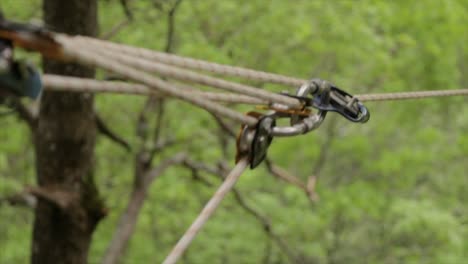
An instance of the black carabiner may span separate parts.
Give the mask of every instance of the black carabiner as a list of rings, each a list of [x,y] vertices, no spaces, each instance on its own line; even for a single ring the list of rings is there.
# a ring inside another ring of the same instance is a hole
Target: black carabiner
[[[329,91],[329,94],[326,95],[326,100],[323,100],[325,95],[324,93],[314,96],[312,106],[320,110],[330,111],[338,113],[347,119],[353,122],[365,123],[369,120],[370,114],[367,108],[356,98],[350,94],[342,90],[335,86],[332,86]]]
[[[250,168],[253,169],[259,165],[266,157],[267,151],[273,139],[272,132],[273,127],[276,125],[276,121],[274,117],[269,115],[265,115],[259,119],[255,129],[255,133],[251,144],[250,159]]]
[[[287,94],[283,94],[283,95],[294,98],[300,101],[304,107],[313,107],[319,110],[323,111],[327,111],[334,112],[338,113],[347,119],[353,122],[365,123],[369,120],[370,114],[368,110],[357,98],[335,86],[332,86],[328,89],[322,89],[315,92],[311,98],[307,97]]]

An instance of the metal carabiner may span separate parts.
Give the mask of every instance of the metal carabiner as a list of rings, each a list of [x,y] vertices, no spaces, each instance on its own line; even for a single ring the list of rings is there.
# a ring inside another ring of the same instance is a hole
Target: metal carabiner
[[[327,111],[320,110],[315,114],[309,114],[308,116],[294,115],[290,115],[290,122],[291,126],[287,127],[273,127],[272,134],[273,136],[284,137],[299,135],[307,133],[319,127],[323,121],[326,116]],[[314,79],[309,82],[302,85],[297,91],[296,96],[291,96],[304,101],[304,106],[308,106],[308,101],[312,99],[306,96],[313,95],[321,91],[326,91],[329,89],[328,83],[320,80]],[[325,96],[322,100],[326,100]],[[326,92],[324,92],[324,94],[329,94]]]
[[[355,97],[348,93],[342,90],[337,87],[332,85],[329,91],[329,100],[322,100],[323,93],[315,96],[312,103],[315,108],[326,111],[336,112],[338,113],[347,119],[353,122],[365,123],[369,120],[370,114],[366,107]]]
[[[273,140],[272,130],[276,124],[276,118],[272,115],[262,115],[251,111],[248,115],[257,117],[260,116],[256,126],[253,128],[247,126],[243,126],[237,140],[237,149],[236,162],[238,162],[243,156],[247,156],[251,169],[253,169],[259,165],[265,158],[267,153],[268,148]]]
[[[287,96],[295,98],[301,101],[305,107],[313,107],[319,110],[324,111],[336,112],[352,122],[359,122],[364,123],[368,121],[370,117],[369,111],[367,109],[357,98],[324,80],[318,79],[313,79],[308,83],[303,85],[299,90],[305,91],[309,92],[306,94],[297,92],[297,95],[285,95]],[[305,96],[308,94],[313,94],[312,98]]]

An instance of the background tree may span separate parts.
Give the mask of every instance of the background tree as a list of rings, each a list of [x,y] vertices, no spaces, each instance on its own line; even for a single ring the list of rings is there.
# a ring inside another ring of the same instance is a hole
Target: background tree
[[[39,197],[35,212],[35,216],[32,247],[32,263],[86,263],[92,235],[98,223],[104,215],[105,211],[94,182],[94,151],[96,136],[96,127],[93,95],[85,93],[45,92],[41,100],[39,115],[34,132],[36,152],[37,179],[39,186],[32,191]],[[96,36],[98,31],[97,14],[97,0],[74,0],[70,1],[50,0],[43,0],[44,21],[47,27],[63,33]],[[44,60],[44,72],[49,73],[82,77],[94,77],[94,69],[72,64],[65,64]]]

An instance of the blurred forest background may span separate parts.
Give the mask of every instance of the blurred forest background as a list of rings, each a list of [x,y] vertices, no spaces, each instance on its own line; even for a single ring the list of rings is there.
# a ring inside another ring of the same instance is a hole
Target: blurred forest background
[[[372,118],[365,125],[353,124],[331,113],[319,130],[301,137],[275,139],[269,151],[269,159],[299,178],[302,184],[312,175],[317,178],[316,194],[308,195],[299,187],[273,176],[264,165],[243,175],[236,187],[236,195],[230,195],[194,241],[180,263],[466,263],[468,256],[468,98],[458,97],[415,101],[367,103]],[[173,0],[133,0],[124,8],[118,0],[99,0],[99,35],[118,42],[229,64],[305,78],[316,77],[329,80],[352,94],[443,89],[468,88],[468,0],[388,1],[367,0],[359,1],[275,1],[181,0],[175,10]],[[121,263],[160,263],[220,183],[219,177],[182,166],[172,166],[160,175],[151,186]],[[132,191],[135,161],[149,143],[136,131],[146,99],[137,96],[101,94],[96,96],[96,111],[109,127],[130,143],[130,152],[105,137],[99,136],[95,152],[95,180],[109,213],[99,224],[94,234],[88,259],[91,264],[102,260]],[[30,207],[9,203],[7,198],[22,192],[24,186],[36,185],[33,145],[29,128],[14,115],[0,116],[0,263],[28,263],[30,256],[34,212]],[[233,166],[235,150],[234,140],[225,134],[211,115],[175,100],[167,100],[148,117],[148,127],[159,126],[157,143],[169,145],[155,155],[154,165],[182,150],[188,151],[192,160],[216,169],[221,161]],[[41,0],[2,0],[0,6],[8,19],[41,22]],[[17,55],[40,65],[40,57],[21,51]],[[253,83],[273,91],[284,89],[274,85]],[[98,71],[97,77],[101,79],[107,74]]]

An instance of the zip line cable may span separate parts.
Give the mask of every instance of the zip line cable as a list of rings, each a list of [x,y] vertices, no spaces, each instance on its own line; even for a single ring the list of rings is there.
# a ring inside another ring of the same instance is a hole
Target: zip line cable
[[[45,74],[42,79],[45,90],[67,91],[76,92],[106,93],[146,95],[152,94],[157,96],[164,97],[167,95],[141,84],[112,81],[102,81],[91,79]],[[425,91],[403,92],[378,93],[368,94],[360,94],[354,96],[364,102],[404,100],[421,99],[439,97],[462,96],[468,96],[468,89],[452,89],[448,90],[431,90]],[[210,100],[227,103],[262,105],[268,104],[268,101],[245,95],[229,93],[222,93],[206,92],[184,87],[184,92],[196,96],[203,97]]]
[[[136,57],[156,61],[162,63],[189,69],[206,71],[207,72],[234,77],[238,77],[250,80],[273,83],[294,87],[298,87],[307,81],[307,80],[271,73],[239,67],[210,62],[202,60],[171,54],[135,47],[92,38],[84,36],[75,36],[76,40],[88,45],[97,47],[100,46],[118,53],[124,53]]]
[[[424,91],[404,92],[386,93],[382,93],[355,95],[361,101],[367,102],[372,101],[391,101],[400,100],[421,99],[438,97],[459,96],[468,96],[468,89],[453,89],[449,90],[430,90]]]

